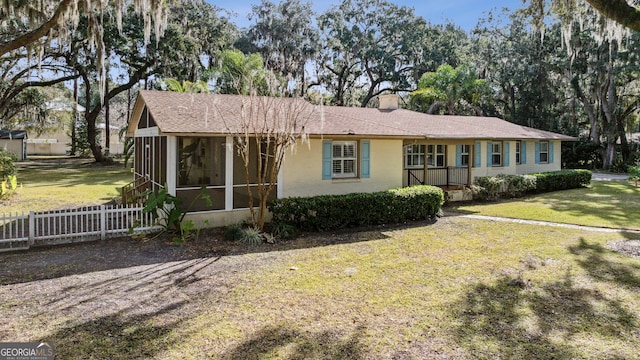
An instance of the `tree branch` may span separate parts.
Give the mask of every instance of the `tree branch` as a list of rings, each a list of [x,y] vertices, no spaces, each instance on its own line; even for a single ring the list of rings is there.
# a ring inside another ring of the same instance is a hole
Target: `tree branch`
[[[62,0],[52,17],[38,28],[0,45],[0,56],[2,56],[21,47],[26,46],[45,36],[50,30],[58,24],[74,0]]]
[[[626,0],[586,0],[591,6],[605,16],[635,31],[640,32],[640,10],[634,6],[628,4]]]

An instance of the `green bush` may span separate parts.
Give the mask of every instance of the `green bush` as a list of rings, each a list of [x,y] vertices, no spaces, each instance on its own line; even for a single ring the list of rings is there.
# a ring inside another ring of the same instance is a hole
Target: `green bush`
[[[474,196],[482,200],[494,200],[503,197],[518,197],[523,195],[536,189],[536,178],[529,175],[507,175],[501,174],[496,176],[492,176],[478,177],[474,179],[474,186],[472,189],[474,192]]]
[[[495,200],[499,198],[503,188],[504,180],[500,178],[492,176],[485,176],[483,177],[476,177],[474,180],[474,187],[472,187],[474,198],[482,200]]]
[[[7,180],[9,176],[13,176],[17,174],[17,169],[14,163],[18,159],[13,153],[9,152],[2,148],[0,148],[0,181]]]
[[[256,245],[262,243],[265,239],[260,229],[256,227],[241,228],[241,235],[239,241],[248,244],[252,245]]]
[[[573,170],[564,170],[532,174],[530,175],[536,177],[536,189],[535,191],[539,193],[584,187],[590,185],[592,174],[590,170],[576,169]]]
[[[474,185],[472,188],[475,199],[484,200],[495,200],[502,197],[518,197],[528,193],[539,193],[583,187],[590,184],[592,173],[588,170],[562,170],[560,171],[548,172],[525,175],[503,175],[479,177],[474,179]]]
[[[226,240],[231,241],[240,241],[243,235],[243,228],[242,224],[231,224],[233,225],[226,226],[224,229],[223,235]]]
[[[311,197],[295,197],[273,200],[269,205],[269,209],[273,216],[274,228],[280,223],[292,225],[301,230],[322,231],[354,227],[398,223],[407,221],[433,218],[439,213],[444,200],[443,191],[439,188],[431,186],[417,186],[372,193],[355,193],[343,195],[326,195]]]
[[[17,159],[15,155],[7,151],[0,147],[0,198],[9,194],[17,189],[17,169],[14,163]]]

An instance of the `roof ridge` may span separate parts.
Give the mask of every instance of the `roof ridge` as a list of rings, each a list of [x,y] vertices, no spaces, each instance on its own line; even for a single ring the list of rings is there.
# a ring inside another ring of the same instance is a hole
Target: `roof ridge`
[[[424,136],[421,134],[412,132],[407,129],[390,125],[387,123],[381,123],[368,120],[351,116],[333,113],[335,114],[332,115],[359,121],[369,124],[388,128],[390,129],[399,130],[407,133],[407,135],[418,136]],[[373,108],[367,108],[351,107],[357,109],[367,109],[378,110]],[[350,107],[329,106],[331,108],[348,108]],[[315,105],[318,106],[320,105]],[[401,109],[396,109],[399,110]]]

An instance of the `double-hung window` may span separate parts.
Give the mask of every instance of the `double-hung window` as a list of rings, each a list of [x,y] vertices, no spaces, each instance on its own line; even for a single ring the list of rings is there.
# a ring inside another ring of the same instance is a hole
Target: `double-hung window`
[[[445,145],[428,145],[427,150],[427,163],[428,167],[445,167]]]
[[[460,154],[460,165],[463,166],[468,166],[469,164],[470,149],[470,145],[461,145]]]
[[[424,168],[425,150],[425,145],[417,144],[405,146],[405,169],[420,168]]]
[[[332,146],[332,178],[342,178],[357,177],[357,141],[333,141]]]
[[[516,150],[515,148],[516,154],[515,153],[516,158],[516,164],[519,165],[521,164],[521,141],[517,141],[515,142]]]
[[[539,161],[541,163],[548,163],[549,161],[549,142],[547,141],[542,141],[540,142]]]
[[[492,166],[502,166],[502,142],[492,142],[490,152],[491,150],[491,162]]]

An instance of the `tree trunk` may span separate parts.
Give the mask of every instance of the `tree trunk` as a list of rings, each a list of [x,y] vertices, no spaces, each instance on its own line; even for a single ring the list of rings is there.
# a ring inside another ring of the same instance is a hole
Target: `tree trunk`
[[[71,151],[70,155],[75,156],[78,150],[77,147],[77,134],[76,130],[78,118],[78,81],[77,77],[74,81],[73,95],[74,101],[73,105],[74,107],[72,113],[73,118],[71,124]]]
[[[109,88],[108,77],[105,81],[105,149],[104,150],[107,157],[110,155],[110,106],[109,108],[110,99],[106,96],[109,92]],[[108,66],[107,68],[107,74],[108,72]]]
[[[613,166],[615,162],[616,152],[616,148],[615,143],[612,143],[608,142],[603,157],[603,168],[605,169],[609,169]]]

